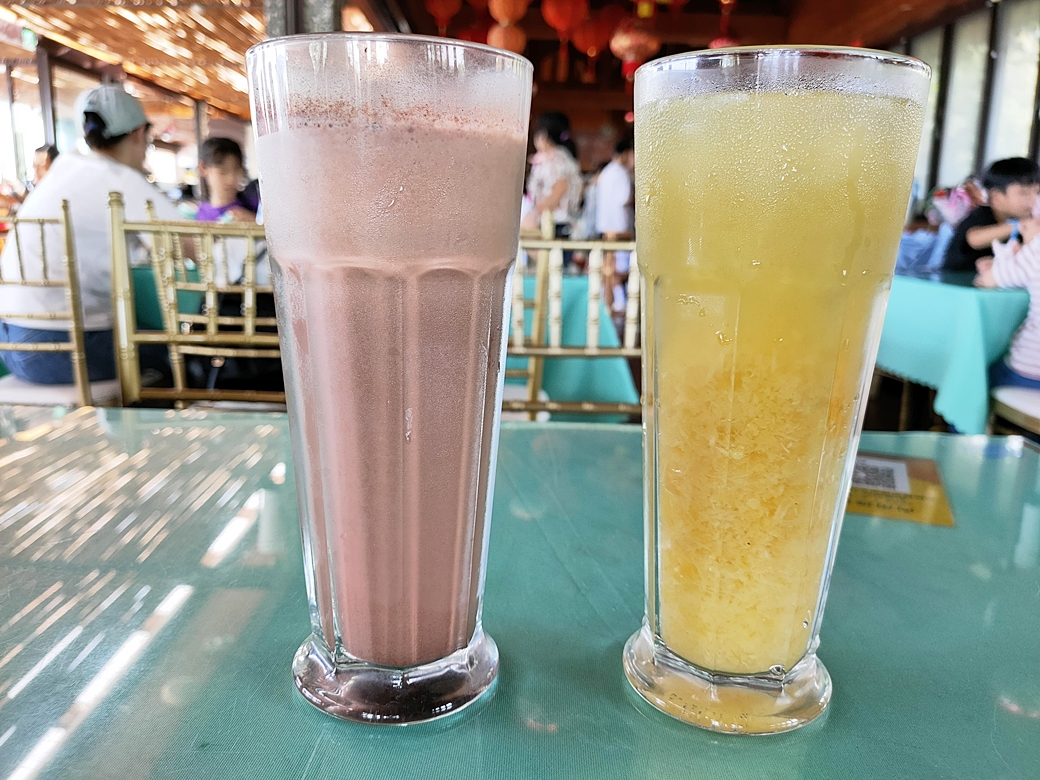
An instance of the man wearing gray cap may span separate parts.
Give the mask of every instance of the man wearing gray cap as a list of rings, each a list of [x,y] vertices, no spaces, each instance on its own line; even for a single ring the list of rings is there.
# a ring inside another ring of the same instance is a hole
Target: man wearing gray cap
[[[110,221],[108,211],[109,192],[122,192],[128,221],[147,221],[146,201],[153,201],[159,220],[177,220],[182,218],[176,206],[145,179],[144,169],[149,125],[140,102],[117,84],[105,84],[82,95],[78,104],[89,154],[60,154],[41,184],[30,193],[18,213],[21,218],[59,218],[62,201],[68,199],[82,296],[88,370],[90,382],[114,378],[116,374],[112,326]],[[36,384],[69,384],[73,383],[70,354],[58,352],[0,352],[0,357],[15,376]],[[58,288],[21,287],[0,287],[0,310],[46,313],[66,311],[64,291]],[[11,318],[0,322],[0,342],[32,343],[68,341],[68,321]],[[56,232],[45,240],[47,258],[42,257],[39,236],[28,230],[20,239],[26,279],[39,278],[44,262],[53,279],[62,277],[61,238]],[[18,277],[18,257],[12,242],[8,241],[0,258],[0,268],[9,279]]]

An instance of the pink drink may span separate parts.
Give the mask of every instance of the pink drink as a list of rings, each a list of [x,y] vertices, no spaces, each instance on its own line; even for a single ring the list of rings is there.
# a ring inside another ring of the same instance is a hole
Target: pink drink
[[[299,474],[310,500],[318,608],[323,632],[355,659],[401,668],[434,661],[466,646],[475,630],[490,473],[479,465],[490,460],[495,427],[508,273],[515,256],[525,138],[490,132],[415,126],[404,118],[399,124],[302,128],[259,138],[258,153],[279,163],[264,169],[265,206],[280,215],[269,220],[269,234],[278,269],[278,302],[282,345],[296,371],[287,375],[292,425],[306,445]],[[318,554],[326,548],[335,574]],[[452,184],[460,178],[471,183],[465,189]]]
[[[533,68],[528,61],[506,52],[445,39],[373,34],[296,36],[261,43],[247,55],[265,216],[272,258],[302,528],[312,632],[292,661],[294,682],[307,700],[330,715],[366,722],[404,724],[455,713],[490,690],[498,671],[498,649],[480,623],[504,363],[510,269],[516,254]]]

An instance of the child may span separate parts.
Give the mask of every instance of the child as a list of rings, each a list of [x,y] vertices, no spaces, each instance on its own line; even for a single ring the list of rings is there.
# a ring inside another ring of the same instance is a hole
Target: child
[[[1030,307],[1026,320],[1014,336],[1008,355],[990,368],[990,387],[1015,386],[1040,389],[1040,237],[1040,221],[1029,219],[1020,223],[1022,246],[1016,240],[1005,243],[994,242],[992,246],[993,258],[979,260],[976,285],[982,287],[1024,287],[1030,292]]]
[[[243,206],[240,196],[240,187],[246,176],[243,153],[238,143],[229,138],[211,137],[204,142],[200,150],[199,165],[199,175],[206,183],[208,191],[208,200],[200,203],[195,216],[196,221],[229,223],[234,222],[256,223],[256,214]],[[216,282],[220,285],[241,283],[247,247],[243,239],[230,238],[214,246],[214,259],[216,267]],[[268,284],[270,277],[269,265],[266,255],[266,244],[258,240],[256,249],[257,255],[256,278],[257,284]]]
[[[246,176],[243,153],[238,143],[229,138],[211,137],[204,142],[200,150],[199,161],[199,176],[206,181],[209,200],[200,203],[195,218],[199,221],[221,222],[240,221],[254,222],[257,215],[243,207],[239,199],[240,186]]]
[[[1040,170],[1034,162],[1025,158],[1010,158],[994,162],[983,176],[982,183],[988,195],[989,205],[978,206],[959,224],[947,250],[943,270],[975,271],[976,261],[991,256],[991,246],[994,241],[1007,241],[1018,237],[1019,220],[1029,219],[1040,194]]]

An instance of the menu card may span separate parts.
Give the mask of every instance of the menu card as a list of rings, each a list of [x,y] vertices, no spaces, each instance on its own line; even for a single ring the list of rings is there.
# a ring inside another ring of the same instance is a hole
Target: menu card
[[[954,519],[934,460],[900,457],[861,452],[856,459],[851,489],[846,510],[851,513],[951,527],[954,526]]]

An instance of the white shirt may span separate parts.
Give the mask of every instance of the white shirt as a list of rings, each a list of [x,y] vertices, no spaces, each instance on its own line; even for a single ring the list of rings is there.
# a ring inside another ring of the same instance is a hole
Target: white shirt
[[[572,225],[576,220],[580,212],[580,204],[583,191],[583,184],[579,164],[564,147],[554,147],[544,152],[538,152],[532,158],[532,165],[529,177],[527,193],[536,205],[548,197],[558,181],[565,180],[568,186],[553,214],[556,224]]]
[[[612,233],[631,233],[633,225],[633,216],[630,204],[632,196],[632,183],[627,168],[613,160],[604,167],[599,175],[596,186],[596,231],[601,234]]]
[[[634,215],[630,204],[632,197],[632,182],[628,170],[617,161],[611,160],[599,174],[596,184],[596,232],[600,234],[613,233],[631,233],[633,229]],[[615,270],[620,273],[627,273],[630,268],[630,252],[616,252],[615,257]]]
[[[1040,380],[1040,236],[1018,249],[1017,242],[1002,243],[994,241],[992,245],[994,259],[992,270],[994,280],[1000,288],[1021,287],[1026,289],[1030,296],[1029,312],[1026,319],[1015,335],[1011,343],[1007,362],[1014,371],[1027,377]]]
[[[113,325],[111,286],[112,247],[109,192],[122,192],[127,221],[147,221],[146,201],[153,201],[158,220],[183,220],[175,204],[146,180],[142,173],[102,155],[61,154],[39,185],[28,196],[18,211],[18,218],[61,218],[61,200],[68,200],[81,290],[85,330],[110,330]],[[0,311],[38,313],[67,311],[64,288],[47,288],[4,286],[0,288]],[[39,232],[24,224],[19,231],[25,279],[42,279],[42,263]],[[64,278],[63,237],[59,226],[48,226],[45,232],[48,276],[53,279]],[[13,234],[9,234],[0,261],[5,280],[19,279],[17,254]],[[49,330],[69,330],[69,321],[9,318],[9,322],[22,327]]]

